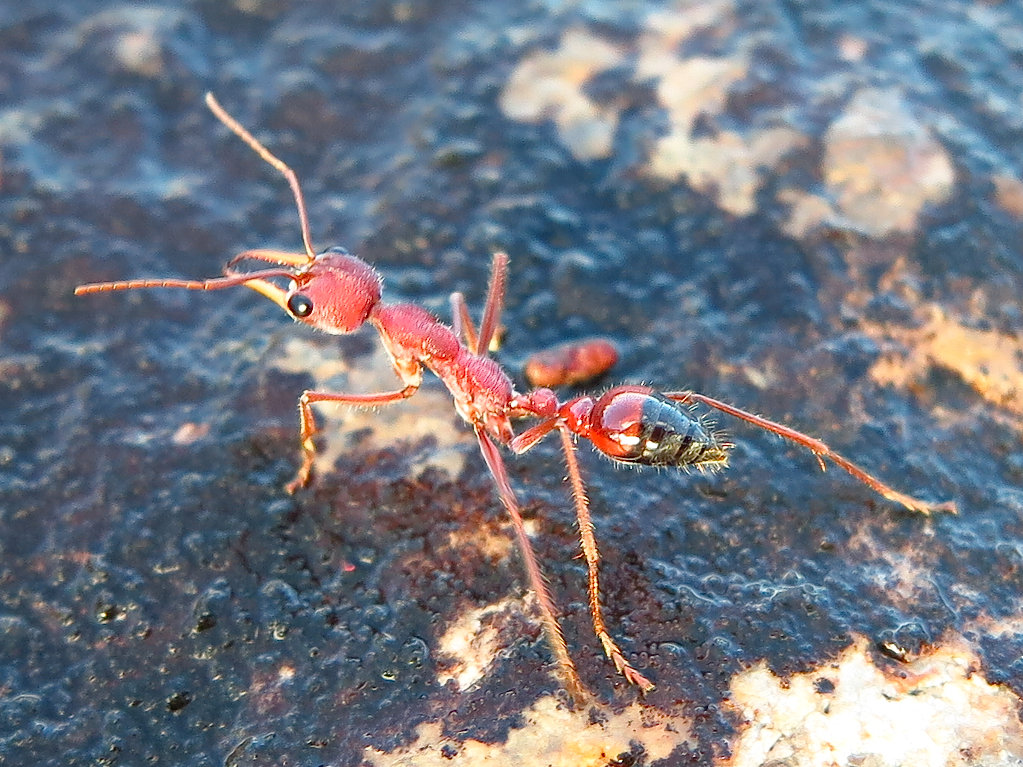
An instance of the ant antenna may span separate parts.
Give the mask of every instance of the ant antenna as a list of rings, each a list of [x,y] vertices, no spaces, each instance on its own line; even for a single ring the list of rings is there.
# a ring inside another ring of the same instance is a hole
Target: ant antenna
[[[315,253],[312,247],[308,219],[302,191],[296,174],[289,166],[273,154],[245,128],[229,114],[222,107],[211,92],[207,92],[205,96],[205,103],[214,115],[232,132],[240,138],[266,162],[279,171],[287,180],[293,193],[299,216],[303,243],[309,262],[315,260]]]
[[[80,295],[146,288],[176,288],[209,291],[253,283],[251,287],[270,278],[282,277],[287,278],[294,278],[293,271],[282,269],[270,269],[258,271],[230,274],[224,277],[204,280],[191,280],[156,278],[85,284],[77,286],[74,291],[74,295]]]

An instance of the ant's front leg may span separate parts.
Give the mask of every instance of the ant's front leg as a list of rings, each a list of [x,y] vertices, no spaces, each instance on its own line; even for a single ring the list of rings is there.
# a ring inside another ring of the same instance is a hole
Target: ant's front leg
[[[291,495],[308,483],[315,458],[316,450],[313,439],[317,431],[316,421],[311,405],[320,402],[330,402],[355,406],[375,406],[394,403],[411,397],[418,389],[418,385],[409,385],[400,391],[371,394],[353,395],[308,390],[303,393],[299,401],[300,419],[300,438],[303,457],[302,463],[296,475],[284,488]]]

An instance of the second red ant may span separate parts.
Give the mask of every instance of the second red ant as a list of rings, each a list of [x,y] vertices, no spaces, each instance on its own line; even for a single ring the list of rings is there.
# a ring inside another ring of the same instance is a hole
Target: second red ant
[[[565,458],[588,575],[588,599],[593,628],[606,654],[626,680],[648,691],[654,684],[631,665],[607,629],[602,612],[598,575],[598,554],[584,483],[575,452],[575,437],[585,438],[599,451],[617,462],[666,467],[716,469],[725,467],[731,444],[722,441],[691,408],[697,402],[776,434],[810,450],[820,460],[829,459],[887,499],[916,512],[956,511],[952,502],[928,503],[895,490],[816,439],[793,429],[693,391],[660,393],[643,386],[617,386],[598,396],[580,396],[562,402],[550,388],[535,388],[525,393],[516,392],[509,378],[487,351],[498,326],[506,284],[508,261],[504,254],[495,254],[487,297],[479,328],[474,327],[461,294],[452,294],[453,323],[449,328],[418,305],[381,303],[382,279],[372,267],[338,246],[316,253],[312,246],[306,209],[296,174],[223,109],[210,93],[205,100],[213,114],[288,180],[298,209],[304,252],[295,253],[266,249],[246,250],[230,260],[224,270],[225,276],[206,280],[144,279],[80,285],[75,295],[141,288],[171,288],[214,290],[241,285],[261,293],[298,321],[331,334],[350,334],[369,322],[378,332],[402,386],[394,391],[362,395],[306,390],[299,399],[302,464],[286,488],[291,494],[309,482],[316,450],[312,437],[318,432],[312,405],[327,402],[356,406],[377,406],[399,402],[414,395],[422,383],[424,367],[435,373],[451,393],[457,413],[472,427],[502,502],[510,515],[531,588],[538,599],[541,616],[568,691],[579,700],[585,692],[564,640],[554,604],[535,558],[498,445],[516,454],[525,453],[553,431],[558,434]],[[532,418],[539,421],[516,436],[512,423],[514,418]],[[274,265],[270,268],[241,272],[237,264],[252,260]],[[275,278],[289,281],[286,288],[274,283]]]

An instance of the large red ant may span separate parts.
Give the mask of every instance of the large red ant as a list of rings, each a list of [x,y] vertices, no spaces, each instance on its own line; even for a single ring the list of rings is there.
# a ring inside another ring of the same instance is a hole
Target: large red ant
[[[528,451],[554,430],[559,435],[567,466],[588,575],[588,597],[593,626],[607,656],[628,681],[647,691],[654,685],[630,664],[606,628],[599,596],[598,553],[583,480],[575,453],[574,436],[585,438],[598,450],[617,462],[643,465],[714,469],[726,466],[729,443],[723,442],[691,408],[698,402],[776,434],[809,449],[822,465],[826,457],[884,497],[915,512],[956,511],[953,502],[931,503],[900,493],[810,436],[697,392],[687,391],[660,393],[643,386],[616,386],[597,397],[581,396],[562,402],[550,388],[537,388],[520,395],[499,365],[487,353],[499,323],[509,263],[505,254],[495,254],[485,307],[478,332],[459,293],[452,294],[453,326],[449,328],[419,306],[381,304],[381,278],[372,267],[338,246],[317,254],[312,247],[306,208],[297,175],[224,110],[210,93],[205,101],[216,117],[288,180],[298,209],[304,252],[296,253],[265,249],[246,250],[228,261],[223,277],[205,280],[145,279],[80,285],[75,295],[141,288],[173,288],[213,290],[242,285],[263,294],[297,320],[331,334],[350,334],[369,321],[378,332],[403,387],[391,392],[358,395],[306,390],[299,399],[302,464],[286,488],[291,494],[308,483],[315,456],[313,438],[317,431],[312,405],[323,401],[355,406],[381,406],[410,398],[422,384],[424,366],[434,372],[451,392],[457,412],[473,429],[504,506],[510,514],[531,587],[538,600],[547,635],[569,691],[579,699],[584,690],[567,649],[553,603],[529,541],[498,445],[518,454]],[[245,272],[234,267],[246,259],[267,262],[276,267]],[[511,419],[524,416],[540,421],[516,436]],[[289,280],[287,290],[271,281],[280,278]]]

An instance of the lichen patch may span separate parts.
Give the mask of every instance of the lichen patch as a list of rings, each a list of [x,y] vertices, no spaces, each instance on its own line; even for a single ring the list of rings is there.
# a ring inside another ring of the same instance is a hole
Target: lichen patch
[[[450,625],[437,643],[438,652],[447,658],[448,664],[438,675],[437,682],[443,685],[453,680],[459,691],[467,690],[481,680],[506,646],[501,640],[500,623],[508,622],[509,616],[520,616],[533,612],[524,603],[524,599],[509,597],[493,604],[465,611]],[[531,595],[527,599],[533,601]]]
[[[387,753],[368,747],[362,757],[374,767],[454,767],[488,765],[543,765],[547,767],[604,767],[620,755],[633,752],[637,745],[642,748],[649,763],[667,758],[675,748],[687,742],[690,731],[690,724],[680,716],[661,713],[636,702],[619,712],[604,710],[597,717],[589,707],[573,711],[566,708],[552,695],[538,700],[520,716],[524,726],[511,730],[506,740],[500,743],[486,743],[476,740],[459,740],[445,735],[443,721],[431,721],[419,725],[414,743]]]
[[[756,210],[758,196],[770,175],[781,171],[786,156],[813,143],[802,127],[805,104],[763,105],[743,120],[737,119],[729,102],[752,77],[757,46],[739,33],[736,6],[728,0],[651,10],[634,40],[609,39],[579,26],[567,30],[554,49],[529,52],[516,66],[502,92],[500,102],[506,117],[527,122],[553,121],[562,143],[580,160],[606,159],[614,150],[615,134],[629,105],[629,98],[594,100],[586,87],[600,74],[617,68],[624,92],[631,85],[652,88],[667,120],[666,129],[640,149],[647,156],[639,171],[665,181],[683,180],[734,215],[749,215]],[[835,115],[820,141],[820,182],[815,189],[782,189],[778,198],[793,208],[784,229],[794,237],[804,237],[823,227],[843,227],[877,238],[916,230],[923,210],[949,200],[956,180],[952,159],[903,91],[837,83],[832,86],[847,91],[841,111]],[[1020,210],[1018,184],[996,178],[996,200],[1008,211]],[[841,41],[840,56],[854,63],[866,56],[867,42],[848,36]],[[832,101],[826,84],[820,84],[822,98]]]
[[[992,177],[994,188],[994,200],[998,206],[1015,218],[1023,221],[1023,181],[1013,176],[1006,174],[999,174]]]
[[[911,112],[901,95],[893,90],[863,89],[852,98],[844,111],[832,124],[825,136],[824,178],[841,214],[862,230],[878,236],[896,232],[909,232],[915,229],[920,212],[926,205],[943,202],[950,196],[955,180],[951,159],[944,148]]]
[[[556,49],[537,51],[521,60],[511,75],[500,97],[501,108],[508,117],[519,121],[536,122],[546,119],[553,120],[564,143],[578,160],[598,159],[610,156],[614,134],[618,123],[618,109],[599,105],[585,93],[585,86],[594,76],[621,63],[624,54],[620,47],[582,29],[571,29],[563,35]]]
[[[923,379],[932,367],[938,367],[955,374],[985,399],[1015,414],[1023,414],[1023,337],[1020,333],[970,327],[944,311],[940,306],[929,304],[920,311],[925,318],[919,327],[903,328],[887,326],[872,327],[872,335],[885,336],[900,342],[905,352],[883,355],[869,370],[870,377],[878,383],[906,388]]]
[[[1021,700],[1008,689],[988,683],[979,672],[980,660],[964,642],[954,638],[909,663],[879,667],[874,661],[866,639],[860,639],[835,661],[820,668],[782,681],[762,663],[733,679],[731,704],[743,721],[729,766],[742,767],[767,764],[810,765],[868,764],[877,767],[913,764],[917,767],[954,767],[958,765],[1019,765],[1023,757],[1023,728],[1017,715]],[[821,680],[826,680],[828,692],[820,692]]]

